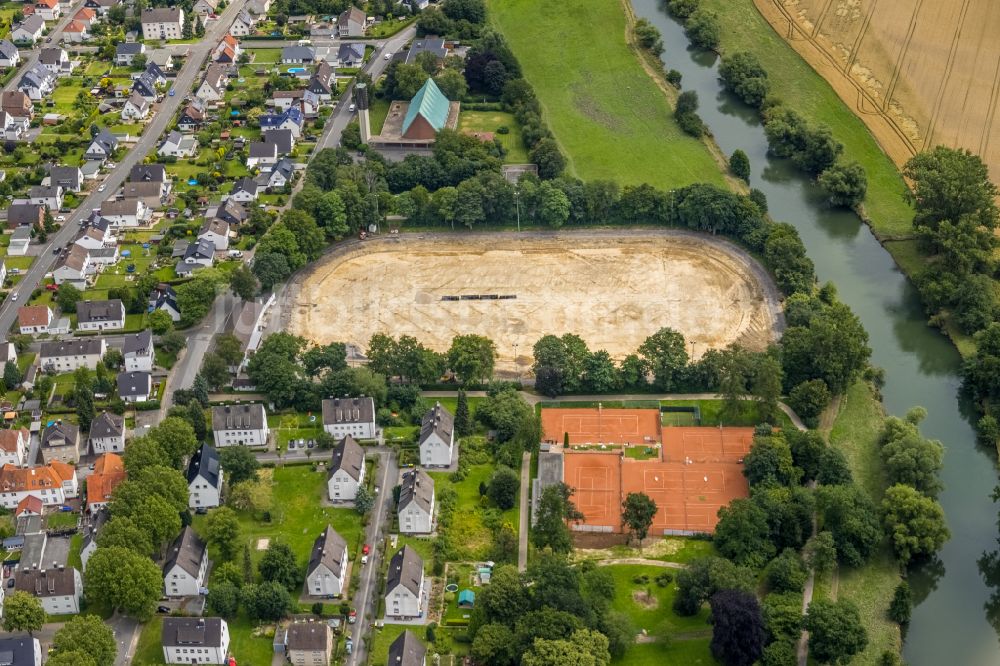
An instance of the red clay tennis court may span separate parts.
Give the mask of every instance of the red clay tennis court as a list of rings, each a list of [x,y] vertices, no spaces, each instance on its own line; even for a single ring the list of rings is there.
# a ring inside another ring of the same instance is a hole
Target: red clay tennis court
[[[568,432],[570,444],[605,443],[628,443],[637,444],[660,442],[660,411],[655,409],[593,408],[542,408],[541,413],[542,426],[545,440],[561,444]]]
[[[684,428],[663,428],[664,443],[663,460],[634,460],[615,453],[564,451],[564,481],[576,490],[573,500],[585,517],[580,530],[620,532],[622,528],[620,519],[621,503],[629,492],[643,492],[651,497],[659,507],[652,526],[651,534],[713,532],[717,521],[717,511],[734,499],[749,497],[749,486],[743,474],[742,459],[750,449],[753,428]]]

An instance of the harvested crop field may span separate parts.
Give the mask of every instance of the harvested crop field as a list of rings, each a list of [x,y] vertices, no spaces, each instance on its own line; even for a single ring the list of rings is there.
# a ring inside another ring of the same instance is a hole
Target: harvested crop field
[[[913,153],[941,144],[966,148],[982,156],[995,177],[1000,171],[1000,128],[994,128],[1000,88],[1000,4],[992,0],[899,0],[754,0],[763,15],[835,87],[842,98],[865,121],[898,164]]]
[[[759,350],[775,339],[782,323],[777,293],[766,272],[743,251],[724,241],[686,231],[651,231],[524,234],[414,235],[360,242],[322,259],[291,293],[289,330],[319,343],[343,341],[364,350],[373,334],[411,335],[437,351],[446,351],[455,335],[473,333],[489,336],[497,345],[499,371],[525,371],[531,364],[532,345],[545,334],[578,333],[593,350],[606,349],[616,360],[634,352],[648,335],[667,325],[684,334],[693,357],[734,342]]]

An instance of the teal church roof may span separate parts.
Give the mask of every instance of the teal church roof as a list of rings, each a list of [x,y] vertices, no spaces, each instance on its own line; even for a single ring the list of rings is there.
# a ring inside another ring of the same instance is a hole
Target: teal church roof
[[[402,125],[402,133],[405,135],[418,115],[423,116],[435,131],[440,131],[445,125],[449,117],[450,102],[440,90],[432,78],[428,78],[424,84],[410,102],[407,112]]]

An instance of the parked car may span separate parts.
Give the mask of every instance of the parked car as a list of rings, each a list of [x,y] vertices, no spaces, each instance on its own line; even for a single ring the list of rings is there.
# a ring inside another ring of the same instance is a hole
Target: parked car
[[[157,607],[157,612],[159,613],[163,613],[163,614],[171,612],[171,608],[162,605]]]

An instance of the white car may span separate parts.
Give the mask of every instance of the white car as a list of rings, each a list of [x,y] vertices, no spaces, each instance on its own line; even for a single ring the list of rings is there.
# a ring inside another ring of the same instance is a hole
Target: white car
[[[101,184],[98,188],[97,192],[101,192],[105,191],[106,187],[106,185],[105,184]]]
[[[356,105],[352,103],[349,107],[349,112],[353,113],[356,109]]]
[[[391,59],[392,54],[387,52],[384,56],[384,60],[388,61],[389,60]]]
[[[56,220],[60,222],[64,222],[66,219],[67,218],[63,215],[60,215],[56,217]]]
[[[19,295],[16,293],[15,293],[11,295],[11,300],[13,301],[17,301]]]

